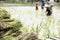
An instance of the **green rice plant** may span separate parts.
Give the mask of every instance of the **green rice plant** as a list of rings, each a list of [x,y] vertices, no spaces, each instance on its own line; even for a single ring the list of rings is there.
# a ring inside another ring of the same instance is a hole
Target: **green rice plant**
[[[16,40],[16,38],[9,36],[4,36],[6,37],[0,38],[0,40]]]
[[[60,37],[60,19],[57,23],[58,29],[58,34]]]
[[[41,29],[45,29],[47,31],[43,34],[44,38],[50,38],[52,34],[52,38],[53,37],[57,36],[53,33],[54,34],[49,33],[52,31],[50,31],[50,27],[51,23],[53,28],[54,27],[54,23],[55,21],[53,17],[51,16],[47,18],[49,19],[46,20],[46,22],[45,24],[42,20],[41,22],[41,25],[39,27],[38,24],[36,28],[35,29],[37,30],[34,30],[34,27],[31,28],[36,32],[36,33],[38,36]]]
[[[7,9],[1,8],[0,9],[0,15],[2,13],[8,15],[9,15],[9,12],[7,11],[5,10]]]
[[[14,26],[14,29],[17,30],[19,29],[20,30],[23,26],[19,20],[16,20],[12,26]]]
[[[6,40],[4,38],[0,38],[0,40]]]
[[[47,31],[43,34],[44,38],[49,38],[50,36],[50,32],[49,25],[48,27],[45,23],[43,30],[44,29]]]
[[[51,23],[49,19],[47,20],[46,21],[45,27],[47,34],[47,38],[50,38],[50,28],[49,30],[50,26],[50,22]]]
[[[16,40],[16,38],[9,36],[7,36],[3,38],[6,40]]]
[[[34,23],[31,28],[31,32],[33,32],[34,31],[35,33],[34,25]]]
[[[51,34],[52,38],[55,38],[56,36],[54,32]]]
[[[29,32],[29,25],[27,26],[23,25],[22,31],[23,30],[25,32]]]
[[[25,28],[25,32],[28,32],[28,28]]]
[[[55,25],[55,21],[53,17],[51,16],[52,17],[48,17],[47,21],[46,25],[47,24],[46,26],[48,27],[46,28],[48,33],[47,34],[48,38],[57,36],[54,34],[56,33],[52,33],[51,35],[51,31],[54,27]],[[50,31],[50,27],[53,27],[52,28]],[[52,25],[53,26],[51,26],[51,25]]]
[[[58,26],[60,26],[60,20],[58,20],[57,25]]]
[[[27,27],[23,27],[22,29],[23,31],[28,32],[28,28]]]
[[[49,39],[50,35],[50,31],[49,28],[50,24],[48,20],[46,24],[42,23],[44,22],[42,20],[39,26],[38,23],[36,28],[34,28],[34,23],[31,30],[36,33],[37,37],[38,36],[41,29],[44,29],[48,32],[43,34],[43,35],[46,39],[47,36]]]
[[[50,38],[50,31],[48,27],[47,28],[46,32],[47,30],[47,38]]]
[[[36,33],[36,34],[38,38],[40,30],[45,26],[43,26],[43,22],[42,20],[39,26],[38,23],[35,29],[34,27],[34,23],[32,26],[31,31]]]
[[[40,25],[39,27],[37,24],[36,31],[37,37],[40,31]]]

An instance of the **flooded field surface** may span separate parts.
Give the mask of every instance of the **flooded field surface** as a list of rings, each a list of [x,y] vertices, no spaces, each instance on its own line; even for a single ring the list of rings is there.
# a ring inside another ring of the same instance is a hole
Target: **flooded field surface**
[[[31,6],[16,6],[18,7],[12,6],[14,7],[1,7],[5,9],[10,13],[11,17],[12,18],[16,18],[14,19],[20,20],[24,27],[23,28],[24,31],[28,30],[28,32],[33,32],[31,31],[37,32],[39,38],[43,38],[47,37],[48,34],[48,37],[60,37],[60,9],[57,9],[57,7],[53,7],[53,12],[51,16],[46,16],[46,14],[45,9],[43,12],[39,6],[39,10],[37,11],[36,11],[34,6],[30,7]]]

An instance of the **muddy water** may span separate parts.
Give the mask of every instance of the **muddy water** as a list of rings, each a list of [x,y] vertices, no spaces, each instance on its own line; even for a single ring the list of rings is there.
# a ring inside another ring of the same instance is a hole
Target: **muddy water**
[[[39,6],[39,10],[37,11],[36,12],[35,7],[25,6],[14,6],[12,7],[1,7],[7,10],[9,13],[10,11],[11,18],[14,18],[21,21],[25,28],[30,29],[28,31],[30,32],[32,25],[35,31],[38,24],[39,27],[42,20],[43,23],[46,23],[46,21],[48,18],[45,13],[45,9],[43,12]],[[56,36],[59,36],[58,32],[58,28],[60,28],[58,25],[57,27],[57,23],[60,19],[60,9],[57,9],[57,7],[53,7],[53,13],[51,17],[52,17],[52,20],[54,20],[54,27],[53,25],[52,27],[53,23],[51,23],[50,27],[51,25],[50,29],[51,33],[55,33]],[[43,36],[42,35],[47,32],[45,31],[46,29],[44,31],[43,27],[39,33],[40,36],[38,37],[42,38]]]

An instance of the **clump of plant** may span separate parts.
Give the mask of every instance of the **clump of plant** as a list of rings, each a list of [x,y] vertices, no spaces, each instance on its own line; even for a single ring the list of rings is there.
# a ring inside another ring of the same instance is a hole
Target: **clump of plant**
[[[21,27],[23,27],[20,21],[19,21],[15,19],[11,19],[10,16],[9,12],[8,12],[4,9],[0,8],[0,38],[3,37],[4,37],[11,34],[15,31],[17,31],[21,29]]]
[[[11,19],[10,16],[10,14],[4,9],[0,8],[0,40],[40,40],[38,38],[35,34],[35,33],[29,33],[22,31],[21,30],[21,29],[23,26],[21,22],[15,19]],[[37,30],[38,30],[38,28],[36,28]],[[27,29],[26,31],[28,31]],[[35,31],[37,32],[39,31],[37,31]]]

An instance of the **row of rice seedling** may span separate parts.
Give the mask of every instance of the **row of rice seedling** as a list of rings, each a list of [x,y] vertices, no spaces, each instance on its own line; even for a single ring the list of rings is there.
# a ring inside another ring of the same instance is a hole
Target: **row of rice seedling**
[[[58,26],[60,24],[59,20],[55,20],[55,18],[53,16],[49,16],[47,17],[47,16],[43,15],[43,17],[40,14],[39,16],[37,15],[37,16],[35,16],[36,17],[36,19],[40,20],[39,22],[41,23],[35,23],[35,22],[32,22],[32,25],[28,25],[28,26],[23,27],[23,29],[25,32],[33,32],[36,33],[37,37],[42,38],[42,39],[46,39],[46,38],[55,38],[56,36],[60,35],[60,31],[59,30],[60,30],[60,27]],[[41,17],[41,19],[38,19],[39,16]],[[37,11],[36,13],[38,13]],[[42,19],[42,20],[41,20]],[[58,23],[58,24],[57,23]],[[55,32],[56,31],[56,32]]]

